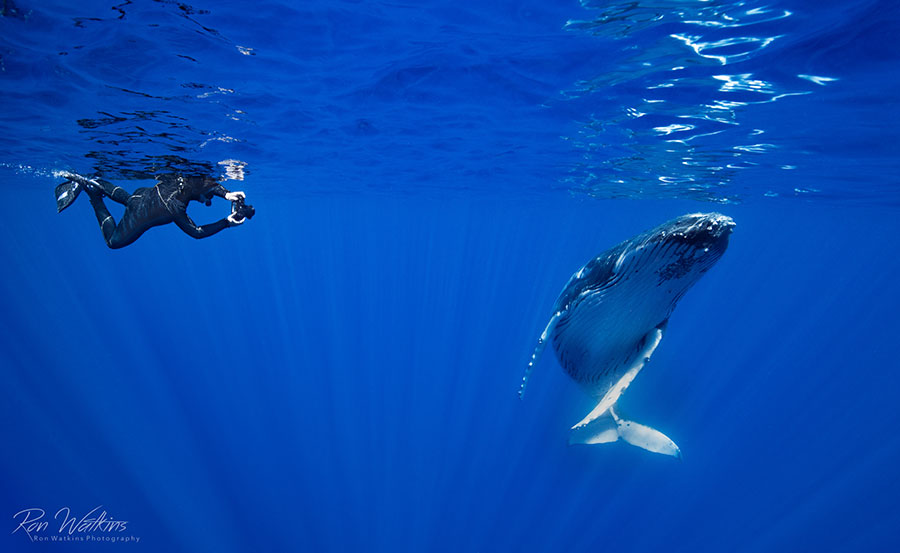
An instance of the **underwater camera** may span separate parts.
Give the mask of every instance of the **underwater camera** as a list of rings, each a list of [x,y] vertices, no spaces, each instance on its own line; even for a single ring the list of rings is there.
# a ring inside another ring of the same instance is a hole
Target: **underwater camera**
[[[255,210],[252,205],[246,204],[245,205],[244,198],[239,198],[232,202],[232,212],[237,220],[250,219],[255,215]]]

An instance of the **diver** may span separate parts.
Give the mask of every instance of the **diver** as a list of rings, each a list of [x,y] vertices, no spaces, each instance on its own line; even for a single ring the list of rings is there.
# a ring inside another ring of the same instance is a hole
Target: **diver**
[[[131,244],[150,228],[174,222],[180,229],[190,236],[199,239],[209,237],[227,228],[242,224],[256,213],[253,207],[244,203],[245,195],[242,191],[230,192],[212,177],[200,175],[165,174],[157,176],[157,184],[150,188],[138,188],[132,195],[120,187],[98,178],[90,179],[71,172],[64,172],[60,175],[68,180],[55,188],[58,213],[71,205],[82,190],[87,193],[107,244],[111,249],[118,249]],[[232,212],[226,217],[208,225],[197,226],[186,212],[189,201],[201,202],[209,206],[214,195],[232,202]],[[104,196],[125,206],[125,212],[117,224],[104,203]]]

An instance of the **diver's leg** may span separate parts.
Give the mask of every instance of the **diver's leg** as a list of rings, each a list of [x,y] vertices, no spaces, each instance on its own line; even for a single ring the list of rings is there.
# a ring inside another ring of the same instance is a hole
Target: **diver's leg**
[[[127,210],[116,226],[112,235],[107,241],[108,246],[113,249],[121,248],[129,245],[142,235],[145,229],[140,228],[136,223],[132,212]]]
[[[93,208],[105,240],[108,246],[112,248],[115,247],[111,242],[116,229],[116,224],[112,216],[106,207],[103,201],[103,194],[98,190],[88,187],[87,191],[89,195],[90,202]]]
[[[90,179],[79,174],[68,172],[63,172],[59,175],[77,184],[85,189],[98,191],[112,199],[118,203],[125,205],[130,197],[129,193],[120,187],[98,178],[94,179]],[[69,205],[66,204],[63,209]]]
[[[129,197],[125,210],[107,241],[109,247],[115,249],[121,248],[129,245],[135,241],[152,225],[148,225],[149,215],[153,205],[156,195],[146,193],[152,189],[141,188]]]
[[[114,201],[123,205],[127,205],[127,202],[131,195],[122,188],[107,181],[99,179],[93,179],[93,183],[99,184],[103,193]]]

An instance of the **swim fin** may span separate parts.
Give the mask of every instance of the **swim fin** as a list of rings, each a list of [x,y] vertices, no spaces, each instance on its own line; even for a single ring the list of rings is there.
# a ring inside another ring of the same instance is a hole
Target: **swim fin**
[[[72,180],[67,180],[67,181],[59,185],[55,188],[55,193],[58,212],[62,211],[71,205],[83,189],[82,185]]]

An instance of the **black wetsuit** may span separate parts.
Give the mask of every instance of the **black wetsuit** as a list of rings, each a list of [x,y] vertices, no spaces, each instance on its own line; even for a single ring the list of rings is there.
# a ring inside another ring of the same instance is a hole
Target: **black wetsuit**
[[[148,229],[173,222],[187,234],[198,239],[214,235],[224,229],[234,225],[227,217],[210,224],[201,226],[196,225],[187,214],[186,207],[191,200],[209,202],[212,196],[224,198],[229,191],[207,177],[197,176],[168,176],[158,177],[158,185],[148,188],[139,188],[132,195],[120,187],[96,178],[85,188],[108,246],[115,249],[124,247],[134,242]],[[125,212],[117,225],[103,201],[104,196],[126,206]]]

